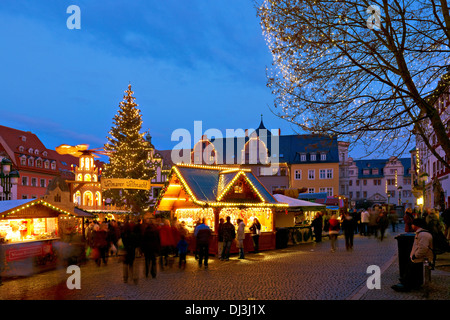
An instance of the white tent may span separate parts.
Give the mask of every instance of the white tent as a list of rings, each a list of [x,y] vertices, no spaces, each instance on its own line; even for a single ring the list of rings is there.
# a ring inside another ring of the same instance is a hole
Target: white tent
[[[288,204],[290,208],[303,208],[303,210],[307,210],[309,209],[316,210],[325,209],[327,205],[312,202],[303,200],[301,200],[290,197],[280,194],[274,194],[273,197],[279,202]]]

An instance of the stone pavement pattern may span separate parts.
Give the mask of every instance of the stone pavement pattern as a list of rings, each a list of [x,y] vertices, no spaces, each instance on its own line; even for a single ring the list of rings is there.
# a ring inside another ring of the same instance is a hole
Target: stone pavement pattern
[[[68,290],[65,282],[69,276],[64,268],[35,275],[31,277],[7,280],[0,288],[0,299],[5,300],[236,300],[343,300],[350,299],[373,300],[427,300],[450,300],[450,273],[438,270],[436,275],[432,275],[434,288],[429,297],[424,297],[423,292],[399,293],[393,291],[390,286],[398,282],[397,242],[392,234],[382,241],[372,238],[356,236],[354,250],[350,252],[345,250],[343,235],[339,237],[337,253],[330,253],[330,242],[326,239],[321,244],[307,243],[255,254],[248,253],[245,260],[239,260],[234,255],[227,263],[211,256],[208,270],[200,268],[193,256],[188,256],[187,267],[183,270],[178,268],[177,261],[171,268],[159,269],[156,279],[143,277],[143,258],[136,259],[140,269],[139,284],[123,283],[122,276],[122,265],[117,258],[110,258],[107,266],[98,267],[91,261],[81,267],[81,289]],[[381,290],[366,290],[366,282],[369,276],[366,268],[371,265],[377,265],[382,269]]]

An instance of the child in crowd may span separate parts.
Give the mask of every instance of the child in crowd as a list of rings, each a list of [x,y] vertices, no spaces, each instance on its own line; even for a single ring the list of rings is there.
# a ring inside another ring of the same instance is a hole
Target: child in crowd
[[[179,254],[179,268],[181,268],[183,264],[183,268],[185,268],[186,264],[186,256],[188,247],[188,243],[185,239],[185,237],[184,235],[180,235],[181,238],[178,243],[176,248]]]

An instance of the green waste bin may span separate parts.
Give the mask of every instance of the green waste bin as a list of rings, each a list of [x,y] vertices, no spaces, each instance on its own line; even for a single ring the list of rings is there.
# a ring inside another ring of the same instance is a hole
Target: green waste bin
[[[394,237],[397,241],[398,245],[398,253],[399,265],[400,281],[403,285],[413,287],[411,288],[416,288],[420,287],[423,283],[423,263],[413,263],[410,258],[410,254],[412,249],[415,237],[415,233],[404,233]]]

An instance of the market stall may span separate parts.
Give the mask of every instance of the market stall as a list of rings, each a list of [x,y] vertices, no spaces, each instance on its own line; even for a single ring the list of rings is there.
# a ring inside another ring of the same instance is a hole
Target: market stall
[[[275,226],[279,231],[279,237],[282,237],[281,233],[285,234],[284,239],[278,239],[279,247],[285,247],[289,243],[295,244],[305,242],[312,241],[312,236],[311,223],[314,218],[316,213],[326,209],[326,205],[297,199],[280,194],[275,194],[274,197],[277,201],[288,204],[288,208],[284,208],[283,210],[278,210],[275,219]]]
[[[43,200],[37,199],[22,199],[20,200],[9,200],[0,202],[0,237],[2,243],[0,257],[3,267],[1,271],[3,277],[29,275],[50,268],[55,267],[58,262],[59,257],[58,250],[60,246],[60,237],[65,231],[63,225],[76,225],[76,218],[71,213],[61,209]],[[59,221],[62,219],[66,220],[66,224]]]
[[[242,219],[246,226],[246,237],[244,244],[246,251],[253,251],[253,244],[249,228],[256,217],[262,225],[260,240],[260,250],[275,249],[275,232],[273,216],[276,208],[287,208],[286,204],[280,203],[268,192],[257,178],[252,174],[250,170],[228,167],[193,165],[178,165],[173,167],[166,185],[163,189],[157,201],[156,210],[161,211],[171,211],[171,218],[176,218],[179,222],[183,222],[190,233],[189,240],[191,250],[195,249],[195,241],[193,234],[196,224],[205,217],[207,225],[212,229],[214,235],[210,245],[210,254],[217,254],[217,227],[220,219],[230,216],[232,224],[237,225],[237,219]],[[231,252],[238,252],[237,248],[233,244]]]

